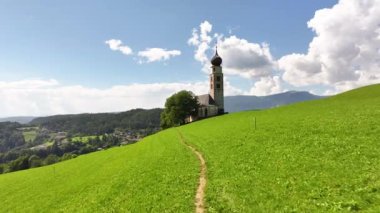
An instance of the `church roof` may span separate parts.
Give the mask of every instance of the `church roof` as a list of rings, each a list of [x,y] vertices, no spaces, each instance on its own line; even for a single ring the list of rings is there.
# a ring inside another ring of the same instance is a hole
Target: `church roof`
[[[209,94],[205,94],[205,95],[196,96],[198,97],[198,101],[201,106],[215,105],[216,104],[214,100]]]
[[[211,64],[215,66],[220,66],[222,63],[222,59],[218,54],[217,48],[215,54],[211,60]]]

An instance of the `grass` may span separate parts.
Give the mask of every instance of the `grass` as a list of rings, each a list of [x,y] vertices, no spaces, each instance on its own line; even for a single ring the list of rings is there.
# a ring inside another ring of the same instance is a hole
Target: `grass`
[[[35,137],[36,139],[37,134],[37,130],[29,130],[21,132],[23,133],[24,139],[26,142],[33,141],[34,141]]]
[[[0,195],[1,205],[0,212],[45,212],[58,210],[70,212],[80,210],[86,212],[96,211],[143,212],[190,212],[194,210],[193,204],[199,169],[199,164],[196,158],[179,140],[177,131],[181,132],[187,142],[203,153],[207,166],[206,208],[208,212],[315,212],[350,211],[380,212],[380,85],[373,85],[326,99],[295,104],[269,110],[236,113],[205,120],[177,128],[167,130],[146,138],[137,144],[98,152],[50,166],[2,175],[0,175]],[[255,129],[254,118],[258,122]]]
[[[299,212],[357,210],[380,212],[380,84],[345,93],[335,97],[321,100],[301,103],[269,110],[237,113],[206,120],[185,126],[180,129],[187,141],[195,145],[205,156],[208,168],[207,207],[209,212],[249,212],[253,210],[259,210],[263,212],[283,211],[288,212],[295,211]],[[257,128],[254,127],[254,118],[257,118]]]
[[[177,131],[169,130],[145,139],[142,142],[124,147],[120,147],[81,156],[75,159],[44,167],[0,175],[0,195],[1,205],[0,212],[48,212],[52,211],[75,212],[79,210],[85,212],[191,212],[193,208],[193,195],[197,185],[197,158],[178,142]]]
[[[48,146],[48,147],[53,145],[54,142],[52,141],[47,141],[43,144],[47,144],[45,145]]]
[[[81,136],[76,136],[78,137],[73,137],[72,140],[72,142],[87,143],[89,143],[87,142],[91,139],[94,139],[98,136],[85,136],[79,137]],[[103,137],[103,135],[101,135],[100,134],[99,139],[102,139]]]

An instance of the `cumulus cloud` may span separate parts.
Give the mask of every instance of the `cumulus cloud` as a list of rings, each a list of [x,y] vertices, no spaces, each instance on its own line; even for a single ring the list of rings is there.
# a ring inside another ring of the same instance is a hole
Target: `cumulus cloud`
[[[111,39],[104,42],[108,45],[111,50],[115,51],[119,51],[125,55],[129,55],[133,54],[133,52],[131,48],[123,44],[121,40],[113,39]]]
[[[280,77],[278,76],[267,76],[265,77],[261,77],[259,81],[255,82],[254,86],[251,89],[249,94],[252,95],[259,96],[263,96],[272,94],[276,94],[284,91],[282,84],[280,81]]]
[[[194,58],[198,61],[203,65],[203,72],[204,70],[207,74],[210,66],[210,64],[209,59],[207,55],[207,52],[210,48],[210,44],[213,39],[214,38],[209,35],[211,33],[212,29],[212,25],[206,20],[199,25],[199,29],[194,28],[192,32],[192,37],[188,40],[188,44],[195,47],[196,49],[195,48]]]
[[[138,58],[137,58],[139,63],[148,63],[168,60],[173,57],[181,55],[181,51],[177,50],[169,50],[162,48],[145,48],[147,49],[138,52],[137,54]],[[125,45],[123,45],[122,41],[117,39],[111,39],[104,42],[109,46],[109,48],[114,51],[120,51],[122,54],[127,55],[132,55],[134,54],[131,48]]]
[[[282,86],[282,82],[280,76],[272,77],[276,74],[277,66],[277,61],[271,56],[269,44],[265,43],[260,44],[251,42],[245,39],[240,38],[235,35],[231,35],[227,37],[219,33],[214,33],[211,37],[212,31],[212,24],[207,21],[205,21],[200,24],[198,30],[196,27],[192,32],[192,36],[188,40],[188,44],[195,47],[194,58],[202,64],[202,70],[206,73],[210,73],[210,57],[214,52],[215,46],[210,44],[214,41],[217,43],[219,55],[224,59],[222,64],[224,74],[229,75],[236,75],[256,82],[254,88],[252,88],[251,92],[258,92],[258,94],[253,93],[253,95],[266,95],[281,92]],[[262,84],[270,82],[274,88],[272,89],[266,88],[265,90]]]
[[[192,91],[196,94],[206,94],[209,89],[209,85],[208,81],[204,81],[189,83],[164,83],[142,84],[119,85],[103,89],[92,88],[79,85],[68,86],[59,84],[55,79],[50,80],[28,80],[9,82],[0,81],[0,98],[3,102],[0,106],[0,117],[24,115],[32,115],[37,116],[59,114],[80,113],[113,112],[122,111],[137,108],[148,108],[163,107],[167,97],[183,89]],[[226,86],[227,95],[234,95],[238,94],[242,91],[232,86],[227,81]]]
[[[169,60],[172,56],[173,57],[181,55],[181,51],[177,50],[168,50],[160,48],[147,48],[146,50],[138,52],[138,56],[142,58],[141,62],[151,63],[152,62]]]
[[[369,84],[380,82],[380,54],[379,50],[380,44],[380,1],[376,0],[357,1],[355,0],[340,0],[336,5],[331,8],[318,10],[315,15],[308,23],[308,27],[316,33],[309,46],[307,54],[292,54],[282,57],[279,61],[279,68],[284,70],[283,79],[289,83],[296,86],[315,85],[329,85],[333,88],[326,93],[331,94]]]
[[[227,59],[223,64],[225,73],[232,75],[239,75],[249,79],[253,79],[259,77],[264,77],[271,76],[275,69],[276,63],[272,56],[270,52],[269,45],[265,43],[261,44],[251,43],[244,39],[241,39],[233,35],[229,37],[219,39],[218,44],[218,50],[223,57]]]

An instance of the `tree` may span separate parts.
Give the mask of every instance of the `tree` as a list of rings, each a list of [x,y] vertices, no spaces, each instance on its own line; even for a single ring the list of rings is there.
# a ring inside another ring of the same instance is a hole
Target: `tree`
[[[54,141],[52,145],[52,146],[49,147],[48,150],[50,153],[55,155],[62,156],[63,154],[63,153],[59,146],[58,147],[58,142],[56,141]]]
[[[0,165],[0,174],[4,173],[5,171],[5,166],[1,164]]]
[[[37,155],[33,155],[31,156],[30,156],[28,160],[29,162],[29,168],[39,167],[42,166],[42,160]]]
[[[11,171],[15,171],[27,169],[29,168],[29,160],[28,162],[29,156],[20,156],[20,157],[13,161],[9,163],[9,170]]]
[[[75,154],[70,153],[66,153],[61,157],[61,161],[69,160],[70,159],[75,158],[78,156]]]
[[[59,157],[57,155],[51,154],[49,155],[45,158],[45,159],[43,163],[45,165],[49,165],[53,164],[57,162],[59,162]]]
[[[166,100],[165,107],[164,111],[161,114],[161,127],[165,129],[171,127],[180,125],[185,123],[185,119],[190,116],[198,114],[198,108],[199,106],[197,98],[192,92],[183,90],[173,95]]]

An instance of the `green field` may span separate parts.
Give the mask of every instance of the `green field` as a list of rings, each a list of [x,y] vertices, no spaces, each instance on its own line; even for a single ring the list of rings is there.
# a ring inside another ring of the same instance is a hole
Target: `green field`
[[[154,136],[146,138],[144,142],[125,147],[115,148],[81,156],[75,159],[44,167],[0,175],[0,188],[1,212],[50,212],[59,210],[69,212],[75,212],[79,210],[86,212],[98,212],[113,211],[124,212],[128,211],[137,212],[162,212],[166,210],[172,212],[190,212],[193,207],[193,195],[196,188],[197,174],[197,160],[182,144],[178,143],[178,136],[176,131],[167,131]]]
[[[208,208],[209,212],[231,211],[242,212],[248,212],[253,209],[259,209],[265,212],[282,211],[296,211],[300,212],[321,211],[352,210],[364,210],[380,212],[380,85],[376,85],[349,92],[338,96],[316,101],[307,102],[291,105],[270,110],[238,113],[210,119],[204,122],[199,122],[180,128],[186,139],[204,153],[208,167],[208,177],[209,183],[206,194]],[[258,119],[256,128],[254,128],[254,118]]]
[[[89,143],[87,142],[91,139],[94,139],[98,136],[76,136],[78,137],[74,137],[70,140],[72,140],[72,142],[87,143]],[[99,137],[100,141],[103,137],[103,135],[100,135]]]
[[[145,212],[194,212],[194,197],[198,181],[199,163],[194,154],[180,142],[178,131],[182,134],[187,143],[191,144],[203,153],[207,167],[206,206],[207,212],[321,212],[359,210],[370,212],[380,212],[380,85],[375,85],[348,92],[337,96],[321,100],[300,103],[268,110],[237,113],[222,116],[167,130],[148,137],[136,144],[94,153],[46,167],[0,175],[0,196],[2,212],[27,212],[72,211],[80,210],[86,212],[96,211]]]
[[[23,131],[24,140],[27,142],[32,141],[34,141],[35,137],[36,139],[37,133],[37,129],[30,129],[26,131]]]

